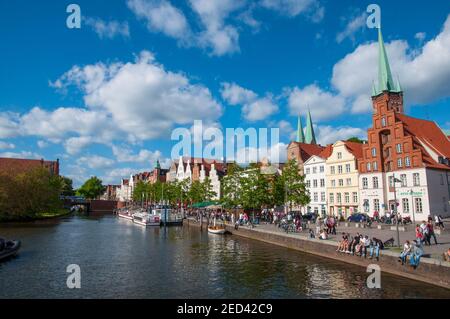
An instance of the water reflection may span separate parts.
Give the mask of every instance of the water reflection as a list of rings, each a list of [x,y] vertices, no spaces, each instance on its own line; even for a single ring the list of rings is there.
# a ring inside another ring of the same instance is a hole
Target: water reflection
[[[234,236],[217,236],[195,227],[157,228],[145,228],[111,216],[105,216],[94,219],[75,217],[51,224],[0,226],[0,235],[10,238],[20,238],[23,242],[23,249],[17,258],[0,265],[0,298],[210,298],[357,298],[450,297],[449,291],[424,284],[383,274],[381,290],[370,290],[365,287],[366,272],[361,268]],[[68,290],[65,284],[67,277],[65,270],[70,263],[80,264],[82,271],[82,290]]]

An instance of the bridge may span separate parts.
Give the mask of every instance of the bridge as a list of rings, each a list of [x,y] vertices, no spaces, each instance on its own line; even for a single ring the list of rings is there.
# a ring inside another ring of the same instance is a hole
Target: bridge
[[[64,207],[69,208],[76,206],[84,206],[87,213],[112,213],[117,207],[117,201],[103,200],[89,200],[79,196],[60,196],[64,203]]]

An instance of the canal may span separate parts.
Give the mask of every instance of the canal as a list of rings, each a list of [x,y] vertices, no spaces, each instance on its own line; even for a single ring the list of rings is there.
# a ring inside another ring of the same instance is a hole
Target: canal
[[[361,268],[259,242],[231,236],[212,235],[195,227],[153,228],[146,229],[112,215],[95,218],[69,217],[56,221],[17,225],[0,225],[0,237],[22,239],[23,246],[18,257],[0,264],[0,298],[450,298],[449,290],[382,273],[382,289],[367,289],[366,284],[367,273]],[[67,276],[66,267],[71,264],[78,264],[81,268],[81,289],[68,289],[66,285]]]

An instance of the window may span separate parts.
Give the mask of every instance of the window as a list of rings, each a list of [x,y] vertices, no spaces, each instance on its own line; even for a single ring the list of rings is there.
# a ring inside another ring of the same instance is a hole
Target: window
[[[320,179],[320,187],[325,187],[325,179]]]
[[[317,172],[317,167],[313,167],[313,174],[316,174]]]
[[[351,184],[351,178],[347,178],[346,180],[346,184],[347,186],[351,186],[352,182]]]
[[[344,182],[343,179],[339,179],[339,185],[340,187],[344,186]]]
[[[368,187],[368,178],[365,177],[362,179],[363,189],[367,189]]]
[[[367,212],[365,213],[369,212],[369,207],[370,209],[369,205],[369,201],[368,199],[364,199],[363,208],[364,206],[364,212]]]
[[[373,204],[374,202],[374,210],[378,212],[380,211],[380,203],[379,199],[374,199]]]
[[[402,200],[403,212],[405,213],[409,213],[409,200],[407,198],[403,198]]]
[[[324,205],[322,205],[321,209],[321,213],[322,215],[326,215],[326,210]]]
[[[336,180],[332,180],[331,182],[331,186],[334,187],[336,186]]]
[[[350,195],[347,191],[345,194],[345,203],[347,203],[347,205],[350,201]]]
[[[398,154],[402,153],[402,144],[398,143],[400,144],[396,144],[396,150]]]
[[[420,186],[420,177],[419,173],[414,173],[413,176],[413,185],[416,186]]]
[[[331,169],[331,174],[335,174],[335,167],[333,166],[331,166],[330,171]]]
[[[373,162],[373,169],[374,171],[378,171],[378,169],[377,162]]]
[[[376,189],[379,187],[378,177],[373,177],[373,188]]]
[[[338,168],[338,173],[341,174],[343,173],[342,166],[343,165],[339,165]]]
[[[330,193],[329,197],[330,203],[331,204],[335,203],[334,202],[334,193]]]
[[[354,203],[358,203],[358,193],[357,192],[353,192],[352,194],[353,200]]]
[[[310,188],[311,185],[310,180],[307,180],[306,183],[306,187],[309,188]]]
[[[346,173],[350,173],[351,171],[351,165],[350,164],[346,164]]]
[[[326,200],[326,193],[325,192],[321,192],[321,202],[325,202]]]
[[[313,200],[314,202],[318,202],[318,194],[319,193],[315,192],[313,194]]]
[[[397,166],[398,168],[402,168],[403,166],[403,162],[402,158],[398,158],[397,161]]]
[[[371,152],[373,157],[377,156],[376,155],[376,148],[375,147],[371,149],[373,150]]]
[[[305,172],[305,176],[306,175],[310,174],[310,168],[306,168]]]
[[[422,199],[420,198],[415,198],[415,209],[416,213],[423,213]]]
[[[386,125],[386,118],[383,117],[381,121],[382,128],[383,127],[387,126]]]
[[[341,193],[337,193],[337,203],[340,204],[342,203],[342,198]]]
[[[342,159],[342,154],[343,153],[339,152],[337,154],[338,159]]]
[[[320,166],[320,170],[319,168],[321,174],[322,173],[324,172],[324,166]]]
[[[403,187],[407,187],[407,179],[406,174],[402,174],[400,175],[401,185]]]
[[[367,164],[367,171],[371,171],[371,164],[369,161]]]
[[[317,188],[318,184],[318,182],[315,178],[313,181],[313,188]]]
[[[406,167],[410,167],[411,166],[410,159],[408,156],[406,157],[405,158],[405,165]]]

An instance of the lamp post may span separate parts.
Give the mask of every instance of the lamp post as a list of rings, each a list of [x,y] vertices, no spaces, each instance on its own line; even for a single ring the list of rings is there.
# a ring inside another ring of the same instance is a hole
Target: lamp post
[[[396,219],[396,225],[397,237],[397,241],[398,247],[400,247],[400,243],[399,226],[399,222],[397,205],[396,190],[396,182],[401,182],[401,181],[395,178],[395,174],[392,175],[393,179],[394,197],[394,211]]]
[[[413,189],[411,189],[411,207],[413,215],[413,225],[416,225],[415,212],[414,208],[414,204]]]

